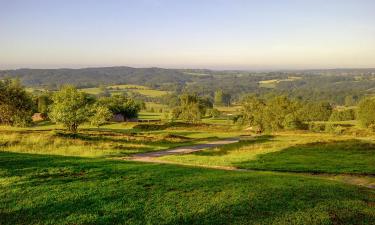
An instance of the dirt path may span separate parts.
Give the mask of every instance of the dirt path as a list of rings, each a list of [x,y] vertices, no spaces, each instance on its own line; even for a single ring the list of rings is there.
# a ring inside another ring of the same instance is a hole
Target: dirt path
[[[190,146],[180,147],[172,149],[154,152],[142,153],[133,155],[127,159],[137,161],[159,161],[155,158],[168,155],[185,154],[186,154],[203,150],[209,148],[216,147],[228,144],[236,143],[239,142],[239,138],[227,138],[229,139],[224,139],[207,143],[205,144],[201,144]]]
[[[167,150],[137,154],[133,155],[130,157],[120,158],[126,160],[155,163],[166,164],[171,164],[185,166],[189,166],[207,168],[214,169],[235,171],[244,172],[260,172],[259,170],[243,169],[238,168],[229,166],[216,166],[200,165],[172,162],[159,159],[159,157],[168,155],[187,154],[194,152],[200,151],[205,149],[239,142],[239,138],[230,138],[198,145],[181,147],[176,148]],[[276,173],[285,174],[289,174],[313,177],[331,180],[337,181],[349,184],[361,186],[366,187],[371,189],[375,189],[375,177],[373,176],[352,175],[342,174],[328,174],[324,173],[316,174],[309,173],[291,172],[269,171],[261,171],[264,172]]]

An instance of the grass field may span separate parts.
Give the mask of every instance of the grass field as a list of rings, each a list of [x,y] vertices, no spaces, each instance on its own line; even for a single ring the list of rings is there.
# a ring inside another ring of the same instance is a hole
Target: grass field
[[[169,93],[166,91],[158,90],[149,88],[149,87],[138,85],[127,84],[123,84],[121,85],[111,85],[106,87],[110,94],[114,95],[116,94],[129,93],[136,93],[149,97],[159,97]],[[80,90],[89,94],[91,94],[96,95],[101,93],[101,89],[99,87],[96,87],[92,88],[86,88],[80,89]]]
[[[61,126],[50,123],[41,123],[37,126],[28,128],[0,127],[0,151],[7,151],[24,153],[45,154],[72,156],[95,157],[103,157],[126,156],[133,154],[154,151],[158,151],[175,147],[195,144],[226,137],[231,137],[239,135],[238,131],[234,130],[229,130],[224,127],[212,125],[201,125],[199,131],[196,130],[196,126],[187,126],[184,124],[175,124],[165,127],[161,124],[156,124],[150,123],[143,129],[138,128],[139,123],[113,123],[97,128],[87,125],[82,126],[80,132],[76,135],[71,135],[63,131]],[[145,114],[144,118],[152,119],[153,114]]]
[[[171,161],[181,163],[198,165],[219,166],[226,166],[250,169],[305,172],[343,173],[364,174],[375,174],[375,144],[370,140],[353,139],[353,137],[324,134],[288,132],[272,135],[266,135],[253,138],[236,143],[187,155],[182,155],[164,156],[163,160]]]
[[[371,137],[354,139],[350,136],[303,132],[285,132],[259,136],[242,136],[248,133],[228,124],[221,124],[211,120],[211,124],[157,123],[113,123],[97,128],[84,124],[77,135],[66,134],[59,125],[44,122],[29,128],[0,127],[0,224],[271,224],[375,224],[375,190],[345,183],[339,178],[314,177],[297,172],[371,175],[375,174],[374,147]],[[241,142],[185,155],[164,156],[160,159],[176,163],[203,166],[227,166],[261,171],[231,171],[175,165],[131,162],[119,159],[133,154],[168,149],[179,146],[192,145],[222,138],[241,136]],[[144,118],[152,118],[158,114],[140,114]]]
[[[2,152],[0,156],[0,185],[2,190],[0,194],[0,217],[1,224],[155,224],[374,224],[375,212],[372,207],[375,201],[373,191],[329,181],[299,176],[275,174],[268,172],[243,173],[167,165],[147,164],[108,160],[12,153]]]

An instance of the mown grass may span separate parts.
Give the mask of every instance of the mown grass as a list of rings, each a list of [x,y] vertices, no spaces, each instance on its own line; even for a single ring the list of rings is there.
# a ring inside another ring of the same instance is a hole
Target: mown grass
[[[338,136],[327,134],[301,133],[280,133],[272,136],[268,135],[252,138],[228,145],[202,151],[187,155],[173,155],[161,157],[164,160],[187,164],[215,166],[227,166],[250,169],[275,170],[283,171],[306,172],[339,173],[368,174],[375,174],[375,145],[369,141],[358,140],[345,136]]]
[[[302,145],[292,146],[283,150],[266,154],[260,155],[253,161],[243,162],[237,165],[242,168],[246,168],[267,170],[288,171],[298,172],[335,173],[362,174],[366,174],[375,175],[375,143],[352,139],[354,140],[323,142],[318,142]]]
[[[269,172],[250,172],[252,173],[203,169],[187,167],[95,159],[0,152],[0,224],[177,224],[375,224],[375,191],[330,181],[294,175],[282,175]]]

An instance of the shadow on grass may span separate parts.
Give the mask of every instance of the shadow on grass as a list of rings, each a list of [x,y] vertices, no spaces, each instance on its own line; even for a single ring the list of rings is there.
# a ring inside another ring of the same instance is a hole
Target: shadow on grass
[[[238,150],[240,148],[244,146],[248,146],[250,145],[263,143],[271,141],[275,137],[271,135],[263,135],[261,136],[257,136],[252,138],[248,140],[240,140],[240,141],[236,143],[228,144],[217,147],[205,151],[201,151],[193,153],[193,154],[201,156],[220,156],[228,154],[232,151],[234,150]]]
[[[369,142],[353,139],[352,140],[324,142],[317,142],[289,147],[276,152],[259,155],[257,159],[234,164],[235,167],[258,170],[265,170],[291,172],[326,173],[338,173],[371,175],[375,175],[375,144]]]
[[[284,224],[328,224],[338,222],[344,224],[371,224],[374,220],[374,211],[368,208],[375,200],[368,191],[332,182],[287,175],[276,175],[258,172],[243,173],[164,165],[80,158],[75,157],[46,156],[27,154],[8,153],[2,152],[0,156],[0,177],[5,180],[9,178],[9,182],[3,182],[2,191],[0,195],[0,212],[1,224],[161,224],[269,224],[273,223]]]

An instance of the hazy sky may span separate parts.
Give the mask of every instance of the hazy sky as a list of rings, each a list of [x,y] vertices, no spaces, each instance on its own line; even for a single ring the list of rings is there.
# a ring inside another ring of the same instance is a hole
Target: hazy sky
[[[151,0],[0,0],[0,68],[32,67],[37,68],[103,66],[125,65],[138,67],[149,66],[189,68],[242,69],[325,68],[348,67],[375,67],[375,0]]]

